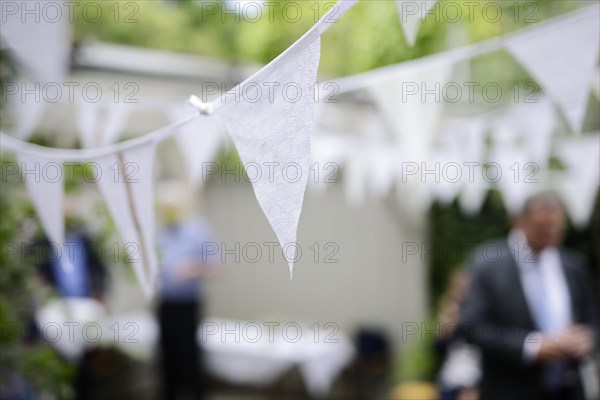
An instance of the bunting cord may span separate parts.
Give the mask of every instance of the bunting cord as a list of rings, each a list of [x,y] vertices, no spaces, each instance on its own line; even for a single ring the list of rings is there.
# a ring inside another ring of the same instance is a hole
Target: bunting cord
[[[556,29],[592,17],[598,17],[600,7],[594,5],[545,21],[539,26],[525,28],[488,40],[459,48],[386,67],[334,80],[320,83],[320,85],[333,83],[337,85],[338,94],[359,90],[404,73],[409,73],[414,70],[437,63],[459,62],[499,50],[512,43],[527,39],[542,34],[548,30]],[[170,137],[180,128],[200,117],[211,114],[227,103],[221,100],[218,104],[205,103],[201,106],[195,105],[197,112],[181,120],[142,136],[122,142],[99,148],[89,149],[61,149],[38,145],[17,139],[0,131],[0,150],[10,150],[14,152],[25,153],[36,156],[66,161],[87,161],[114,154],[152,142],[157,143]],[[238,87],[246,82],[250,82],[278,63],[291,52],[297,51],[298,46],[304,44],[302,39],[316,31],[321,35],[342,15],[356,4],[358,0],[340,0],[310,29],[297,41],[267,65],[241,83]],[[205,111],[210,108],[210,112]]]
[[[87,161],[119,153],[123,151],[153,142],[157,143],[170,137],[180,128],[202,116],[206,116],[211,114],[226,103],[222,101],[216,103],[197,103],[198,97],[192,96],[189,103],[197,109],[196,113],[160,129],[136,138],[104,147],[91,149],[60,149],[37,145],[17,139],[0,131],[0,150],[10,150],[14,152],[25,153],[36,156],[65,161]],[[319,37],[332,25],[338,21],[336,18],[340,17],[356,4],[359,0],[339,0],[327,13],[298,40],[282,53],[268,64],[252,75],[239,85],[238,88],[246,82],[250,82],[265,71],[271,69],[289,54],[296,51],[308,42],[302,39],[317,32]]]
[[[198,112],[181,120],[142,136],[129,140],[104,147],[92,149],[65,149],[53,148],[22,141],[4,133],[0,132],[0,147],[2,151],[9,150],[20,153],[26,153],[35,156],[57,160],[78,162],[76,161],[88,161],[119,153],[129,149],[141,146],[153,142],[157,143],[169,137],[178,129],[190,123],[201,116]]]
[[[397,76],[410,73],[418,69],[430,67],[437,64],[456,63],[494,52],[502,49],[513,43],[517,43],[523,40],[527,40],[564,26],[574,24],[589,18],[599,18],[600,7],[596,4],[549,19],[536,26],[531,26],[490,39],[462,47],[430,55],[396,64],[349,76],[320,83],[320,85],[336,85],[337,94],[341,94],[359,90]],[[320,93],[326,93],[323,89]]]

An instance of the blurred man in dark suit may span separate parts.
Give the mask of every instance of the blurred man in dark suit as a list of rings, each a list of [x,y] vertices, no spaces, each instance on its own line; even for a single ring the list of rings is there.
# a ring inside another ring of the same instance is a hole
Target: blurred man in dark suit
[[[595,307],[598,301],[591,287],[592,283],[585,261],[577,254],[561,246],[565,224],[565,214],[560,200],[552,193],[539,193],[529,198],[519,219],[517,229],[513,229],[507,240],[491,243],[481,247],[471,271],[472,275],[470,287],[462,308],[460,331],[469,340],[482,349],[482,378],[480,388],[481,399],[584,399],[579,367],[590,358],[599,342],[597,311]]]

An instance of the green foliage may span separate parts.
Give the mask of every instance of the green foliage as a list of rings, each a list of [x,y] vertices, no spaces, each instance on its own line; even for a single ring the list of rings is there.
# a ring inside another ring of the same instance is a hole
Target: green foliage
[[[75,32],[78,42],[92,37],[110,42],[211,56],[234,62],[267,63],[282,52],[316,22],[333,3],[329,0],[309,1],[278,1],[263,10],[257,19],[247,11],[237,16],[232,5],[224,5],[216,1],[148,1],[128,2],[116,7],[114,2],[97,2],[87,0],[80,2],[80,9],[85,9],[86,3],[95,3],[86,13],[76,13]],[[482,3],[473,8],[473,2],[440,1],[426,19],[420,30],[416,47],[409,47],[403,37],[395,2],[390,0],[363,0],[357,4],[322,37],[321,71],[326,74],[343,75],[360,72],[392,64],[455,47],[456,43],[448,43],[447,37],[454,31],[465,31],[467,42],[476,42],[524,27],[576,8],[581,5],[576,1],[494,2],[494,8]],[[500,75],[504,69],[497,68],[493,72]],[[101,11],[98,18],[96,8],[99,3]]]
[[[3,179],[0,195],[0,244],[0,316],[0,363],[4,371],[15,372],[33,386],[34,392],[50,394],[62,399],[73,398],[71,383],[74,373],[73,366],[60,357],[53,349],[36,334],[33,328],[33,302],[31,294],[34,289],[31,280],[35,273],[33,264],[24,261],[22,250],[16,251],[13,246],[24,246],[21,234],[24,227],[33,217],[33,210],[29,201],[23,201],[14,193],[17,189],[18,179]],[[2,171],[6,171],[7,164],[15,161],[9,157],[4,157],[0,160]]]
[[[434,317],[430,316],[418,329],[418,334],[411,337],[404,346],[406,347],[396,356],[396,367],[394,371],[394,382],[398,383],[416,381],[434,381],[436,370],[440,360],[438,356],[435,352],[435,336],[428,333],[436,330],[436,321]]]
[[[474,248],[483,242],[501,238],[507,234],[509,227],[506,211],[499,192],[491,191],[488,195],[479,214],[471,216],[463,214],[456,200],[451,206],[443,206],[438,203],[434,204],[430,211],[430,244],[435,251],[431,260],[429,272],[429,282],[432,295],[431,304],[437,305],[439,298],[446,288],[447,282],[454,271],[468,265],[472,260]]]

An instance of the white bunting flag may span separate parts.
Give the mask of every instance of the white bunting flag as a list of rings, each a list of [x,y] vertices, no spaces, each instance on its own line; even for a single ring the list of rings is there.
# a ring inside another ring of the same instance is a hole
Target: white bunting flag
[[[361,146],[355,146],[349,153],[344,165],[343,174],[344,190],[347,203],[357,207],[365,204],[367,196],[367,185],[369,161],[370,161],[368,156]]]
[[[0,6],[2,13],[2,41],[6,42],[11,51],[24,68],[28,76],[36,81],[44,83],[61,81],[67,75],[71,46],[69,19],[70,11],[67,3],[57,2],[48,3],[39,1],[30,3],[5,0],[0,0]]]
[[[436,65],[405,71],[393,78],[375,85],[370,88],[377,104],[389,124],[399,138],[401,146],[409,161],[421,162],[428,157],[436,129],[443,110],[444,104],[442,96],[442,89],[451,77],[452,65],[443,63]]]
[[[590,221],[600,183],[600,133],[586,134],[576,138],[566,138],[556,142],[556,153],[566,167],[566,171],[558,178],[557,189],[562,198],[569,216],[574,225],[579,228],[585,227]]]
[[[379,198],[383,198],[389,195],[398,176],[400,168],[398,167],[400,156],[400,152],[397,146],[391,146],[385,143],[374,143],[367,147],[369,158],[369,167],[368,165],[369,175],[368,180],[369,188],[374,195]]]
[[[118,141],[123,132],[124,127],[127,121],[129,114],[129,107],[127,104],[109,103],[106,107],[106,114],[105,123],[101,134],[100,145],[105,146],[112,144]]]
[[[396,190],[397,199],[400,206],[405,210],[407,221],[411,224],[418,224],[426,215],[433,202],[432,190],[430,186],[434,184],[431,180],[429,181],[422,176],[421,169],[416,174],[404,175],[397,181]]]
[[[327,136],[323,135],[314,135],[311,140],[311,166],[315,166],[309,178],[309,186],[317,192],[323,192],[328,188],[328,184],[338,182],[339,178],[340,167],[345,159],[350,149],[348,140],[341,137],[331,135]]]
[[[432,10],[436,4],[437,0],[416,1],[412,0],[396,0],[397,7],[402,27],[407,42],[411,47],[415,44],[418,31],[428,12]]]
[[[462,189],[459,195],[459,202],[462,212],[470,216],[477,215],[484,203],[489,189],[489,184],[482,179],[477,179],[475,182],[465,185]]]
[[[519,145],[515,142],[517,137],[514,132],[500,128],[494,132],[495,142],[486,167],[482,170],[485,182],[492,183],[500,191],[507,211],[511,215],[517,215],[521,212],[527,198],[540,189],[542,183],[540,170],[538,165],[530,161],[524,146]]]
[[[77,120],[79,137],[83,148],[95,148],[109,145],[117,142],[123,131],[129,112],[129,106],[122,104],[114,104],[110,103],[103,106],[96,103],[82,102],[78,105],[77,114]],[[100,118],[103,111],[105,118]],[[100,120],[103,120],[103,125],[100,124]]]
[[[513,130],[522,137],[525,145],[529,161],[534,162],[541,168],[545,168],[548,164],[551,148],[551,140],[553,132],[556,126],[556,112],[554,107],[548,99],[544,98],[539,98],[536,102],[524,103],[511,107],[507,112],[502,121],[506,128]]]
[[[594,74],[592,82],[592,88],[593,92],[596,97],[596,99],[600,100],[600,66],[598,66],[595,73]]]
[[[46,105],[46,100],[42,94],[42,88],[47,84],[61,86],[68,71],[71,45],[68,6],[59,2],[17,2],[6,0],[0,0],[0,6],[2,18],[1,35],[1,44],[6,44],[20,65],[19,74],[24,79],[14,82],[4,82],[4,95],[8,100],[14,122],[13,135],[21,140],[27,140],[37,127]],[[16,93],[10,92],[16,88]]]
[[[291,276],[296,255],[296,234],[310,168],[310,136],[313,129],[316,103],[314,89],[320,56],[320,38],[318,30],[311,30],[284,53],[256,74],[223,96],[225,102],[216,113],[226,124],[243,163],[251,179],[257,200],[276,234],[288,262]],[[261,176],[253,178],[255,172]]]
[[[573,131],[577,133],[581,132],[586,110],[592,79],[596,69],[600,48],[600,26],[597,13],[560,29],[545,30],[541,32],[534,31],[508,43],[507,49],[531,74],[534,79],[539,83],[548,97],[560,108]]]
[[[39,219],[44,230],[49,240],[62,248],[64,241],[65,230],[64,225],[64,208],[63,204],[64,192],[64,174],[62,161],[57,161],[38,156],[18,153],[18,158],[22,175]]]
[[[433,172],[427,176],[428,180],[432,181],[429,187],[431,190],[433,198],[442,204],[447,205],[451,204],[461,191],[462,187],[462,177],[464,166],[460,164],[460,159],[452,147],[448,145],[435,149],[432,153],[428,164],[428,169]]]
[[[151,295],[155,287],[158,269],[157,264],[157,257],[155,247],[155,225],[154,202],[154,168],[155,146],[154,142],[149,143],[123,152],[124,170],[129,180],[127,183],[131,196],[130,201],[135,212],[136,224],[140,234],[142,256],[142,261],[145,269],[149,274],[149,287],[147,292]]]
[[[155,224],[153,198],[153,168],[155,144],[151,143],[123,151],[122,156],[111,155],[95,160],[103,174],[97,182],[115,224],[124,242],[124,250],[129,253],[128,259],[147,298],[151,298],[154,292],[157,273],[157,261],[154,243]]]
[[[252,185],[258,201],[281,245],[288,264],[291,278],[296,257],[296,242],[297,229],[309,173],[310,161],[310,137],[314,127],[317,97],[315,92],[316,78],[320,57],[320,35],[337,22],[342,15],[356,4],[357,0],[338,1],[307,33],[261,70],[222,96],[221,103],[214,105],[215,113],[225,123],[248,174],[252,170],[261,174],[259,179],[254,175]],[[200,112],[206,114],[213,107],[199,104]]]
[[[486,198],[489,187],[483,176],[482,172],[484,160],[484,136],[487,126],[481,119],[474,119],[458,126],[451,132],[456,135],[456,140],[460,145],[460,154],[462,158],[461,166],[462,170],[462,179],[463,185],[459,197],[459,203],[462,211],[468,215],[476,215],[480,210]]]
[[[13,124],[11,131],[14,137],[23,140],[28,140],[37,128],[46,108],[46,104],[43,98],[40,87],[36,87],[36,83],[26,79],[13,82],[5,82],[4,95],[7,100],[8,106]]]
[[[90,102],[81,102],[77,108],[77,129],[80,143],[83,148],[93,148],[98,146],[99,142],[98,138],[96,135],[96,130],[98,123],[98,105]]]
[[[209,164],[214,162],[217,156],[218,151],[223,142],[223,132],[224,128],[220,120],[212,116],[207,116],[197,119],[179,129],[175,137],[178,143],[180,150],[187,165],[190,180],[193,184],[200,185],[205,184],[208,178],[208,172],[213,171]],[[190,114],[190,110],[186,107],[175,106],[168,110],[169,116],[173,122],[180,120]]]

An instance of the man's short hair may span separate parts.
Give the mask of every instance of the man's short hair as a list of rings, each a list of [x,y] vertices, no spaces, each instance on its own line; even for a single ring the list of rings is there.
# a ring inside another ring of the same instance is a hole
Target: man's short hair
[[[534,194],[528,197],[523,207],[521,214],[525,216],[530,213],[533,208],[539,206],[546,208],[559,209],[564,212],[565,211],[563,203],[557,193],[553,191],[543,191]]]

